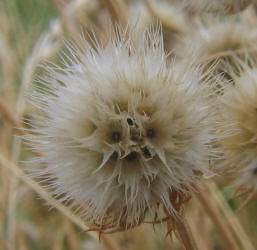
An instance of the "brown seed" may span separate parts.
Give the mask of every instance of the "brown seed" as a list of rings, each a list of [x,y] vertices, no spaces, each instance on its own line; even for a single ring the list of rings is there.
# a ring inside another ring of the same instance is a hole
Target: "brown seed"
[[[133,161],[137,159],[138,157],[138,153],[134,151],[133,151],[127,155],[126,158],[128,161]]]
[[[133,124],[133,120],[131,118],[127,118],[127,122],[129,126],[132,126]]]
[[[112,141],[117,142],[119,142],[121,139],[121,133],[119,132],[113,132],[112,135]]]
[[[143,153],[144,157],[148,159],[149,158],[151,158],[152,154],[151,153],[147,147],[144,147],[143,149]]]

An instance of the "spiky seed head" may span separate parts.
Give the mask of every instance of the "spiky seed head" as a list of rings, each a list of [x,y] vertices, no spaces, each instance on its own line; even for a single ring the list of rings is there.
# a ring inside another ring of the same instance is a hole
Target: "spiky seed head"
[[[41,109],[42,113],[34,122],[32,133],[27,139],[33,142],[34,149],[42,153],[43,157],[36,159],[33,171],[36,177],[46,178],[49,190],[61,201],[67,201],[71,207],[76,207],[81,217],[89,220],[103,230],[114,228],[124,229],[138,225],[144,220],[145,213],[149,210],[156,212],[160,204],[172,215],[177,215],[181,206],[188,198],[192,189],[192,184],[197,185],[201,180],[213,175],[207,162],[211,154],[212,128],[212,106],[208,97],[208,87],[198,84],[199,78],[197,72],[190,67],[170,65],[166,61],[161,35],[158,31],[146,30],[142,35],[132,29],[129,35],[120,32],[103,49],[100,45],[94,50],[86,43],[86,55],[68,45],[69,52],[64,67],[54,66],[45,66],[46,74],[40,81],[41,85],[32,95],[33,104]]]

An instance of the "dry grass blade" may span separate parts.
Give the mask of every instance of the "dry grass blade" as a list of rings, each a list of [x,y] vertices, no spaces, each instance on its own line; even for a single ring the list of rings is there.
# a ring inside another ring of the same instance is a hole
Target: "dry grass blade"
[[[46,58],[49,54],[49,46],[54,44],[50,43],[51,39],[56,35],[54,29],[50,29],[50,31],[43,33],[38,39],[35,45],[31,54],[27,60],[25,65],[21,79],[21,83],[17,99],[16,106],[15,115],[12,117],[17,117],[18,122],[23,116],[26,104],[25,97],[27,92],[31,85],[35,69],[40,61]],[[16,201],[16,196],[18,191],[17,187],[18,183],[15,177],[11,177],[9,187],[10,190],[8,200],[8,217],[7,230],[9,239],[11,243],[11,247],[15,246],[15,235],[16,219],[15,214],[17,199]],[[11,154],[12,162],[16,162],[19,157],[20,151],[21,141],[19,137],[14,137],[12,145]],[[52,49],[56,47],[54,45]]]
[[[103,0],[103,1],[107,7],[110,13],[113,24],[116,22],[120,24],[122,27],[126,27],[127,25],[127,19],[126,8],[125,8],[123,0]]]
[[[230,230],[241,244],[243,249],[248,250],[254,250],[255,248],[244,230],[241,225],[238,219],[229,206],[222,195],[219,191],[217,187],[214,182],[210,182],[205,184],[206,188],[210,191],[210,194],[214,201],[224,214],[224,218],[226,218],[226,220],[229,226]]]
[[[46,200],[48,204],[52,205],[66,217],[83,230],[85,231],[88,230],[88,226],[78,217],[75,215],[68,209],[63,205],[59,203],[41,187],[38,183],[26,176],[26,175],[19,167],[8,160],[7,158],[0,154],[0,164],[4,167],[5,167],[13,173],[13,174],[24,182],[37,193],[45,200]],[[114,250],[120,250],[119,246],[109,237],[103,235],[102,234],[101,239],[104,245],[107,249]],[[98,240],[98,234],[95,232],[89,232],[89,234],[97,240]]]
[[[187,32],[188,27],[183,23],[178,22],[178,21],[164,15],[157,10],[153,5],[150,0],[144,0],[145,5],[153,16],[159,20],[160,20],[163,26],[169,30],[178,33],[183,33]]]
[[[60,14],[61,20],[64,25],[64,26],[72,38],[83,52],[84,49],[85,48],[83,39],[77,26],[78,26],[68,3],[66,6],[61,0],[52,0],[54,4],[58,10]]]
[[[36,192],[45,200],[51,205],[55,205],[56,208],[64,215],[77,225],[82,229],[84,230],[88,230],[88,227],[77,217],[73,215],[73,213],[64,206],[60,204],[42,188],[39,184],[28,177],[26,175],[19,167],[8,160],[7,158],[0,154],[0,162],[2,166],[7,168],[16,176],[24,182],[31,188]],[[89,233],[95,238],[99,237],[97,235],[97,234],[92,232],[93,233]]]
[[[253,193],[251,193],[247,198],[241,205],[237,210],[237,212],[239,212],[249,204],[255,200],[257,199],[257,193],[255,192]]]
[[[13,115],[9,109],[8,105],[6,105],[4,101],[0,96],[0,114],[1,112],[3,116],[8,123],[12,126],[17,128],[21,128],[22,126],[22,125]],[[20,134],[24,134],[25,132],[21,130],[18,130],[18,131]]]
[[[194,240],[193,237],[192,233],[189,227],[188,223],[187,223],[185,218],[182,219],[184,220],[178,220],[176,223],[176,228],[184,245],[187,250],[196,250],[198,249]]]
[[[205,209],[207,213],[213,221],[217,229],[219,234],[223,241],[226,246],[226,249],[235,249],[233,250],[239,249],[233,236],[230,230],[224,220],[221,216],[221,214],[219,211],[219,209],[213,200],[209,198],[209,194],[197,187],[195,187],[198,192],[197,197],[200,202]]]

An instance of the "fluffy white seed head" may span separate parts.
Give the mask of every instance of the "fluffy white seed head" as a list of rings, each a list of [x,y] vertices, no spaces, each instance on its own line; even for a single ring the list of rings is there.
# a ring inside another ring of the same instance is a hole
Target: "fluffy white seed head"
[[[102,49],[99,45],[95,51],[87,44],[87,54],[80,53],[78,50],[67,47],[71,54],[67,57],[64,67],[45,66],[47,74],[40,81],[41,86],[32,95],[33,104],[41,109],[41,113],[34,122],[33,134],[27,139],[32,141],[34,149],[44,156],[35,160],[34,177],[45,178],[54,195],[71,206],[77,208],[81,216],[91,221],[102,229],[114,227],[125,228],[135,226],[143,221],[146,211],[151,210],[155,213],[161,203],[172,216],[177,213],[181,204],[188,198],[192,185],[212,175],[207,162],[211,154],[212,110],[206,86],[199,85],[197,72],[190,68],[171,66],[167,64],[160,32],[145,31],[143,35],[131,30],[130,39],[120,33]]]
[[[234,76],[235,87],[228,89],[223,96],[219,98],[222,104],[222,108],[220,112],[221,122],[225,125],[229,125],[232,134],[225,136],[221,141],[222,150],[224,153],[225,162],[221,162],[228,168],[233,170],[237,174],[236,183],[237,186],[243,186],[253,188],[257,191],[257,112],[257,69],[245,68],[239,77],[235,75]]]

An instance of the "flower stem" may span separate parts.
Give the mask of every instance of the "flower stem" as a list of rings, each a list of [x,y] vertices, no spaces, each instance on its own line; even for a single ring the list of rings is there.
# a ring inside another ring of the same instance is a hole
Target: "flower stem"
[[[176,230],[177,230],[182,241],[184,245],[187,250],[197,250],[197,247],[195,241],[194,241],[192,233],[188,224],[185,218],[181,219],[178,219],[176,222]]]
[[[167,222],[167,226],[169,236],[170,234],[171,241],[172,239],[173,241],[171,231],[172,233],[173,229],[177,237],[183,244],[184,245],[186,250],[198,250],[196,244],[189,226],[185,218],[179,217],[181,218],[176,218],[174,221],[174,218],[170,217],[170,218]]]
[[[210,199],[208,194],[204,193],[202,190],[197,187],[194,187],[198,190],[197,197],[200,202],[205,209],[205,210],[208,214],[212,220],[216,227],[220,236],[223,240],[225,245],[226,245],[226,249],[231,249],[235,250],[239,249],[239,248],[232,234],[227,225],[226,221],[223,220],[219,211],[219,209],[212,199]]]

